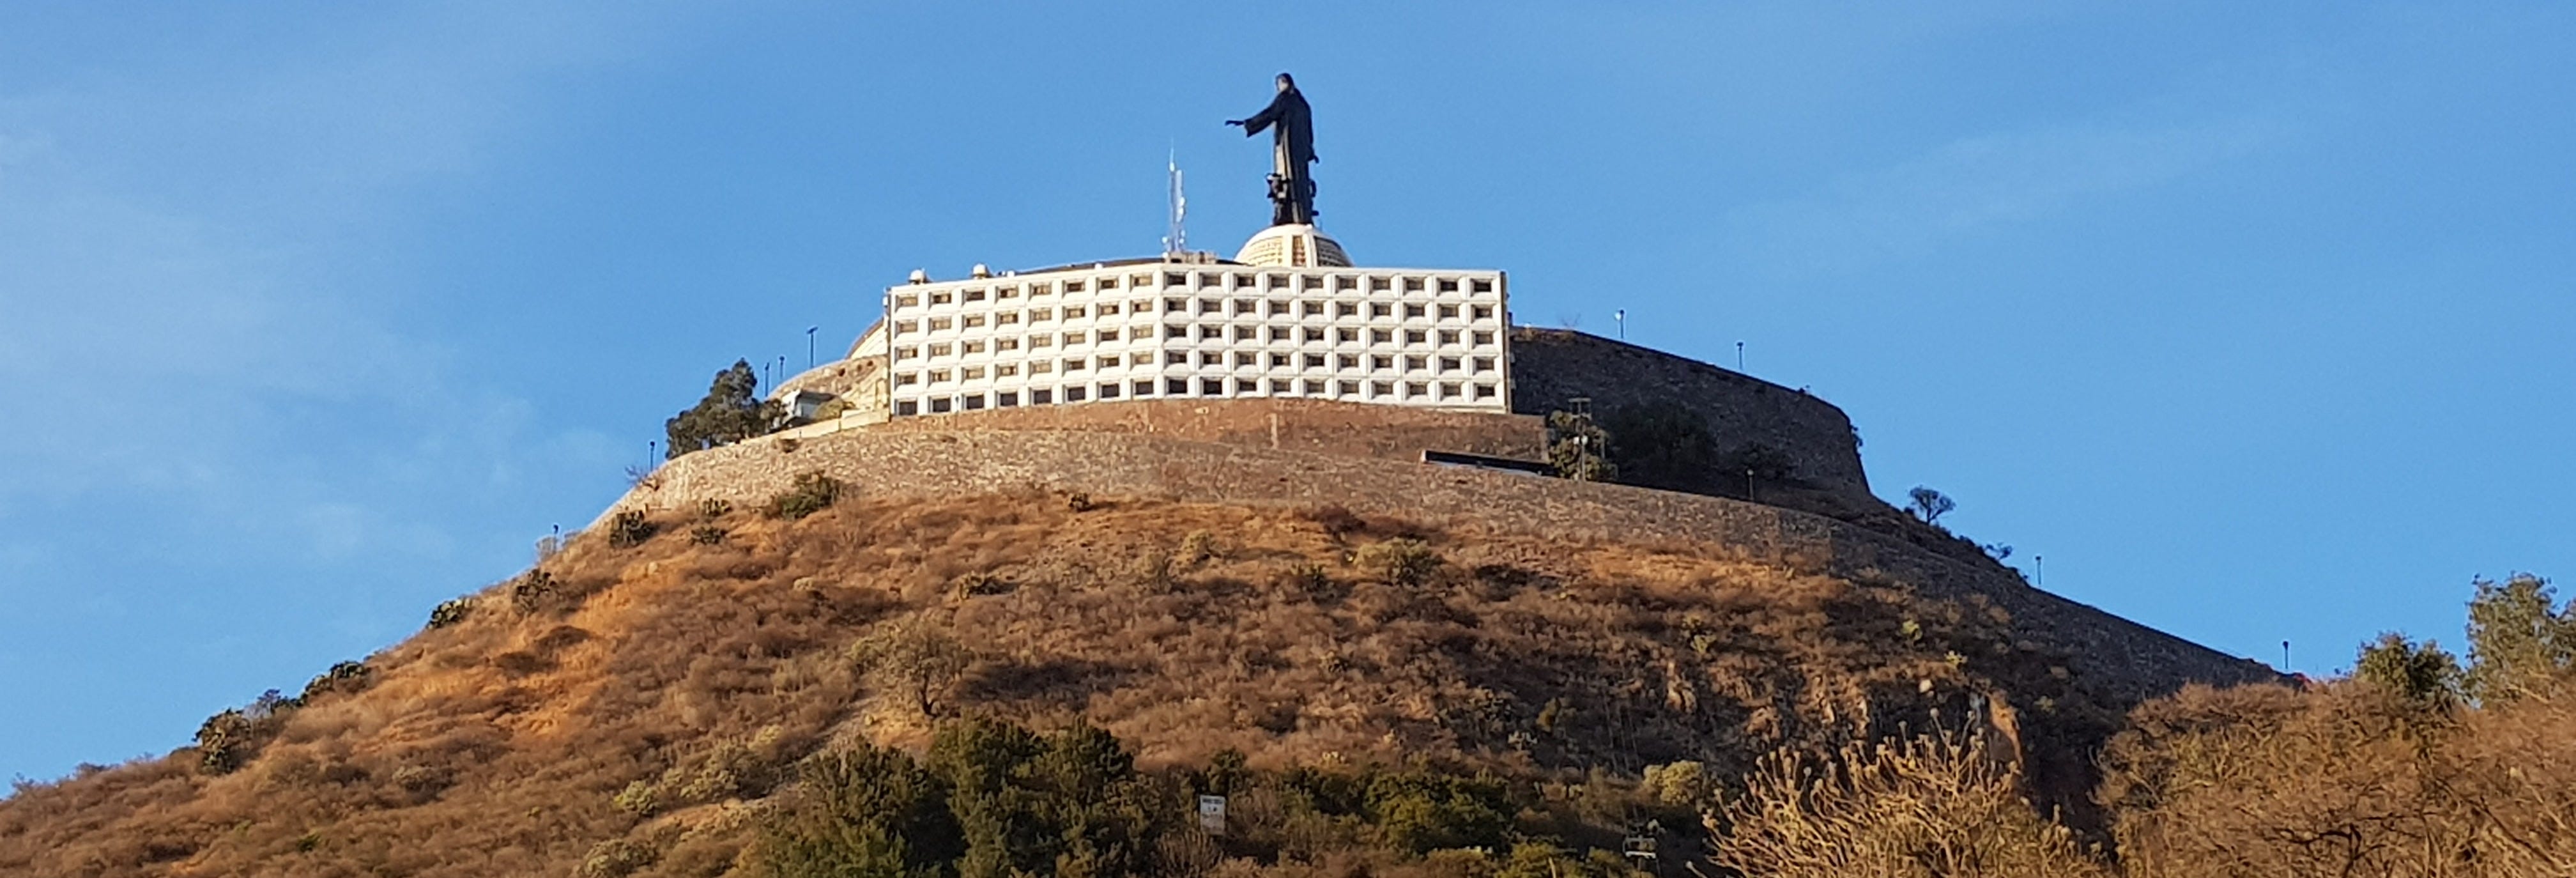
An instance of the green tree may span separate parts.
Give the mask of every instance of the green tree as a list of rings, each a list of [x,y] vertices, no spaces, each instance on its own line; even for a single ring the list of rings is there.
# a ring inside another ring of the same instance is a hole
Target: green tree
[[[1546,416],[1549,433],[1548,460],[1558,476],[1581,481],[1607,481],[1616,477],[1617,470],[1608,456],[1611,447],[1610,435],[1586,415],[1557,411]]]
[[[2468,607],[2469,691],[2482,703],[2494,703],[2552,691],[2576,672],[2576,600],[2560,606],[2548,581],[2530,574],[2515,574],[2502,583],[2481,579],[2475,581],[2476,593]]]
[[[683,454],[741,441],[776,431],[785,421],[784,409],[777,401],[763,401],[757,395],[758,377],[746,361],[738,360],[733,366],[717,373],[707,394],[700,402],[666,421],[667,459],[675,459]]]
[[[1909,491],[1909,509],[1919,518],[1928,524],[1937,526],[1938,520],[1941,516],[1956,509],[1956,502],[1939,491],[1926,486],[1916,486]]]
[[[973,664],[975,653],[939,627],[927,613],[884,626],[852,645],[848,656],[854,666],[873,687],[905,697],[926,719],[941,716],[947,693]]]
[[[2356,663],[2354,678],[2415,704],[2445,708],[2460,702],[2463,674],[2455,657],[2432,642],[2413,642],[2397,632],[2385,632],[2375,642],[2362,646]]]
[[[1621,483],[1676,490],[1704,487],[1716,480],[1740,483],[1742,479],[1722,480],[1717,442],[1703,421],[1686,407],[1669,403],[1656,403],[1621,409],[1603,418],[1600,427],[1610,437],[1608,457],[1619,461],[1617,477]]]
[[[957,868],[962,878],[1009,878],[1020,875],[1092,878],[1146,873],[1160,827],[1152,818],[1157,810],[1152,788],[1133,768],[1133,757],[1111,734],[1083,725],[1043,737],[1011,724],[970,718],[944,726],[935,737],[928,758],[931,770],[950,785],[949,807],[959,825],[965,848]]]
[[[800,784],[777,812],[763,822],[756,851],[763,873],[774,878],[930,878],[941,874],[963,851],[959,830],[946,805],[948,791],[943,781],[899,751],[877,748],[863,741],[851,747],[818,754],[799,767]]]

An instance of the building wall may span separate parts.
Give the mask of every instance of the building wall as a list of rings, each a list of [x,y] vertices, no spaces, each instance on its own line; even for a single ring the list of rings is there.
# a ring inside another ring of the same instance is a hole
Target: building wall
[[[1512,411],[1536,416],[1568,408],[1573,397],[1588,397],[1595,419],[1614,420],[1624,411],[1672,405],[1699,419],[1726,455],[1736,454],[1747,444],[1760,444],[1784,456],[1791,468],[1791,478],[1805,486],[1865,499],[1870,492],[1859,454],[1859,438],[1842,410],[1808,393],[1693,360],[1576,331],[1523,327],[1512,330]],[[1711,472],[1710,484],[1673,487],[1731,495],[1740,494],[1740,465],[1731,473]]]
[[[853,495],[875,497],[946,497],[1031,490],[1082,491],[1101,499],[1132,497],[1242,504],[1341,504],[1364,515],[1392,515],[1454,530],[1523,533],[1563,539],[1658,544],[1686,551],[1820,568],[1841,576],[1905,587],[1929,597],[1985,601],[2009,615],[2015,642],[2061,654],[2067,667],[2109,694],[2134,700],[2159,695],[2192,681],[2222,684],[2277,679],[2270,670],[2028,586],[2001,566],[1941,556],[1873,531],[1796,511],[1705,496],[1386,460],[1099,432],[878,430],[867,428],[793,442],[764,438],[686,455],[670,463],[604,513],[683,511],[708,498],[754,507],[785,490],[800,472],[828,473]]]
[[[904,285],[887,291],[892,413],[896,418],[970,410],[1142,398],[1311,398],[1462,410],[1509,411],[1505,277],[1498,271],[1368,269],[1144,263]]]

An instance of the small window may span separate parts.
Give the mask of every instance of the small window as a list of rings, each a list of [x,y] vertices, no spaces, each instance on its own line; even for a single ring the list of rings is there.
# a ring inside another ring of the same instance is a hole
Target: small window
[[[1221,340],[1224,336],[1224,327],[1213,325],[1200,325],[1198,336],[1201,340]]]
[[[1019,365],[1015,363],[1006,363],[1002,364],[997,364],[994,368],[995,377],[1011,377],[1016,376],[1019,372]]]
[[[1098,313],[1103,316],[1110,316],[1120,313],[1120,304],[1113,302],[1103,303],[1098,306]]]
[[[1106,400],[1118,398],[1121,394],[1121,386],[1116,383],[1103,383],[1097,386],[1098,398]]]
[[[1018,406],[1019,394],[1013,391],[997,392],[994,396],[995,406],[1001,408],[1014,407]]]
[[[994,314],[994,322],[998,325],[1015,325],[1020,322],[1021,316],[1017,311],[1005,311]]]
[[[1393,315],[1392,304],[1380,302],[1369,304],[1370,316],[1375,317],[1388,317]]]
[[[1438,335],[1439,343],[1445,345],[1454,345],[1459,343],[1460,339],[1460,333],[1456,330],[1441,330]]]
[[[1165,299],[1164,313],[1186,313],[1188,308],[1188,300],[1180,298]]]
[[[1303,329],[1302,334],[1303,340],[1309,342],[1319,342],[1327,340],[1326,331],[1320,327],[1308,327]]]
[[[1237,352],[1235,360],[1235,366],[1254,366],[1258,365],[1257,354],[1250,352]]]
[[[1360,381],[1340,381],[1338,385],[1338,394],[1344,396],[1357,396],[1360,392]]]
[[[1260,388],[1259,381],[1252,379],[1237,379],[1236,384],[1237,392],[1248,394],[1258,393]]]
[[[942,342],[929,345],[929,354],[933,357],[942,357],[951,355],[953,349],[951,344]]]
[[[1270,301],[1267,312],[1269,316],[1284,316],[1289,314],[1291,307],[1289,302],[1283,301]]]
[[[1188,365],[1190,358],[1188,353],[1183,351],[1167,351],[1165,357],[1166,365]]]
[[[1053,337],[1048,335],[1032,335],[1027,338],[1027,343],[1030,348],[1043,348],[1052,346],[1053,342]]]
[[[1459,287],[1458,281],[1453,278],[1444,278],[1439,280],[1438,285],[1438,291],[1444,293],[1453,293],[1458,291]]]
[[[1418,371],[1423,370],[1427,368],[1427,358],[1420,355],[1410,355],[1405,358],[1405,368],[1409,370]]]
[[[1370,333],[1372,343],[1391,343],[1393,340],[1393,330],[1373,329]]]
[[[1358,313],[1358,303],[1354,302],[1341,302],[1336,304],[1336,312],[1337,316],[1356,316]]]
[[[918,347],[907,346],[895,349],[894,354],[894,359],[900,361],[916,359],[920,356]]]
[[[1438,306],[1437,314],[1439,319],[1454,319],[1458,318],[1460,314],[1460,310],[1458,306],[1454,304],[1443,304]]]
[[[920,304],[917,294],[906,293],[895,296],[895,304],[899,307],[916,307]]]
[[[1477,279],[1472,282],[1471,291],[1478,294],[1489,293],[1493,292],[1493,281],[1489,279]]]
[[[1391,291],[1391,278],[1380,276],[1369,278],[1369,289],[1374,292]]]
[[[1470,311],[1472,319],[1481,321],[1492,319],[1494,309],[1492,305],[1473,305]]]
[[[1404,312],[1404,316],[1408,318],[1420,318],[1426,316],[1424,305],[1417,303],[1408,303],[1405,307]]]
[[[1417,398],[1429,395],[1429,386],[1427,382],[1408,382],[1404,385],[1407,398]]]
[[[946,317],[937,317],[929,320],[929,328],[934,331],[947,330],[953,328],[953,319]]]
[[[1427,333],[1423,330],[1405,330],[1405,336],[1407,344],[1422,344],[1427,342]]]
[[[1064,318],[1069,320],[1087,316],[1087,312],[1085,306],[1065,306],[1062,310]]]
[[[1274,353],[1270,355],[1270,366],[1275,367],[1288,367],[1292,365],[1291,355],[1286,353]]]
[[[1165,330],[1165,338],[1172,339],[1187,339],[1189,335],[1189,327],[1185,325],[1168,325]]]
[[[896,403],[894,407],[896,416],[912,416],[918,414],[918,406],[915,401],[905,400]]]
[[[1439,359],[1439,368],[1445,372],[1453,372],[1462,369],[1462,359],[1455,357],[1443,357]]]
[[[1279,290],[1288,288],[1290,284],[1288,276],[1283,274],[1266,275],[1264,289],[1269,290]]]
[[[979,393],[977,394],[969,394],[961,397],[961,409],[972,411],[984,408],[985,397]]]
[[[1473,359],[1474,371],[1481,373],[1489,373],[1494,371],[1495,358],[1489,357],[1477,357]]]
[[[1068,293],[1076,293],[1086,291],[1086,282],[1082,280],[1066,280],[1063,285],[1064,291]]]
[[[1118,340],[1120,336],[1120,330],[1114,327],[1100,330],[1096,332],[1096,340],[1103,342],[1113,342]]]
[[[1325,315],[1325,303],[1313,301],[1301,302],[1300,316],[1311,317]]]
[[[1030,297],[1046,296],[1052,294],[1052,285],[1047,283],[1037,283],[1029,285],[1028,290]]]
[[[1338,368],[1347,369],[1359,368],[1360,358],[1356,355],[1344,354],[1338,356]]]
[[[1359,339],[1359,330],[1352,328],[1341,328],[1337,330],[1337,340],[1340,342],[1357,342]]]
[[[952,400],[948,398],[934,398],[929,401],[929,412],[934,413],[949,413],[952,409]]]
[[[1274,379],[1269,382],[1271,393],[1283,395],[1293,393],[1293,381],[1285,379]]]
[[[918,373],[913,373],[908,372],[895,374],[895,386],[912,386],[918,383]]]
[[[1105,290],[1117,289],[1120,288],[1120,278],[1113,276],[1103,277],[1098,279],[1098,289]]]
[[[1067,358],[1062,361],[1062,370],[1068,372],[1082,370],[1086,364],[1086,360],[1079,358]]]
[[[1395,395],[1395,385],[1391,382],[1380,381],[1371,383],[1372,396],[1379,397],[1386,397]]]
[[[1356,289],[1358,278],[1354,276],[1344,275],[1335,277],[1333,287],[1334,291],[1351,291]]]
[[[1254,283],[1252,275],[1241,273],[1230,275],[1230,284],[1232,288],[1244,289],[1251,288]]]
[[[1069,345],[1081,344],[1085,343],[1089,340],[1088,333],[1079,331],[1062,333],[1061,339],[1064,344]]]
[[[953,302],[953,295],[951,292],[940,292],[932,293],[929,298],[930,304],[937,305],[949,304]]]
[[[1189,391],[1189,380],[1184,378],[1167,378],[1165,384],[1165,395],[1187,395]]]
[[[1000,287],[995,289],[995,298],[998,300],[1004,300],[1017,298],[1020,290],[1016,287]]]
[[[962,301],[967,302],[977,302],[984,301],[986,297],[986,290],[980,289],[963,291],[962,296]]]
[[[1268,341],[1292,341],[1293,328],[1273,325],[1268,331]]]
[[[1259,339],[1259,326],[1235,326],[1232,338],[1237,341],[1255,341]]]
[[[1028,310],[1028,318],[1031,322],[1052,320],[1053,316],[1053,308],[1036,308]]]
[[[1151,379],[1138,379],[1131,382],[1132,396],[1148,396],[1153,395],[1154,383]]]
[[[1327,363],[1326,355],[1314,353],[1304,355],[1305,366],[1309,368],[1322,368],[1326,367]]]
[[[1188,282],[1188,274],[1179,272],[1168,272],[1163,275],[1163,286],[1168,287],[1185,287]]]
[[[1216,314],[1222,312],[1222,301],[1217,299],[1200,299],[1198,313],[1203,314]]]
[[[1475,386],[1475,393],[1476,397],[1482,399],[1496,397],[1496,386],[1489,384],[1479,384]]]
[[[1258,304],[1256,300],[1248,299],[1238,299],[1233,302],[1233,314],[1240,315],[1258,314]]]
[[[1063,388],[1063,396],[1066,403],[1071,403],[1084,401],[1087,393],[1086,388],[1079,386],[1068,386]]]
[[[1212,351],[1204,351],[1199,354],[1199,362],[1201,366],[1225,366],[1225,359],[1223,353]]]
[[[1032,374],[1051,374],[1054,368],[1052,360],[1032,360],[1027,363],[1028,371]]]
[[[963,353],[969,354],[982,353],[985,349],[985,342],[981,340],[971,340],[960,343],[960,348]]]
[[[1424,282],[1422,278],[1416,277],[1409,277],[1404,279],[1403,286],[1404,291],[1409,292],[1420,292],[1424,290]]]
[[[1210,396],[1222,396],[1225,392],[1225,385],[1223,379],[1207,378],[1200,381],[1201,395]]]
[[[1046,389],[1034,389],[1029,392],[1030,403],[1034,405],[1044,405],[1053,403],[1053,391]]]
[[[1304,394],[1320,396],[1326,393],[1326,382],[1322,380],[1308,379],[1303,382]]]
[[[918,331],[918,322],[913,320],[904,320],[895,322],[894,327],[896,334],[914,333]]]
[[[1382,370],[1394,368],[1394,358],[1390,355],[1375,355],[1371,357],[1371,364],[1372,368]]]
[[[1112,354],[1110,355],[1104,355],[1097,358],[1097,365],[1102,368],[1114,368],[1122,365],[1122,359],[1120,355]]]
[[[1473,343],[1477,346],[1487,346],[1493,344],[1494,340],[1494,333],[1490,331],[1478,331],[1473,333]]]

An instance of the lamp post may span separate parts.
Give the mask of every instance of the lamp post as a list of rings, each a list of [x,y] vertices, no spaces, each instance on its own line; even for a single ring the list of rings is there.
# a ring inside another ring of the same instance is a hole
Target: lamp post
[[[808,338],[809,370],[816,365],[814,349],[814,335],[820,326],[809,326],[805,332]]]
[[[1619,309],[1614,312],[1614,321],[1617,326],[1618,339],[1624,341],[1624,309]]]

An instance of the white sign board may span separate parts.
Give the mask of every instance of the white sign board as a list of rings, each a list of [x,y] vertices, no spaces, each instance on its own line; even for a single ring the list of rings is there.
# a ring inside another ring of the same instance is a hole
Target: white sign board
[[[1199,822],[1202,829],[1211,834],[1220,834],[1224,833],[1227,798],[1223,796],[1215,795],[1200,795],[1198,799]]]

